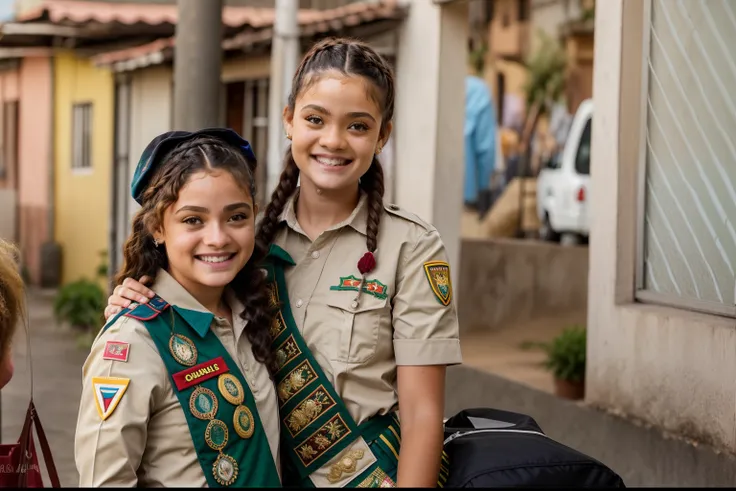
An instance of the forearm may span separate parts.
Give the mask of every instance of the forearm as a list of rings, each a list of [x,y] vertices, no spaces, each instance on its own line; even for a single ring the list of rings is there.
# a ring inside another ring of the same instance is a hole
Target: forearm
[[[429,412],[415,415],[401,413],[401,445],[399,458],[397,487],[436,487],[439,473],[444,433],[443,435],[442,415]]]

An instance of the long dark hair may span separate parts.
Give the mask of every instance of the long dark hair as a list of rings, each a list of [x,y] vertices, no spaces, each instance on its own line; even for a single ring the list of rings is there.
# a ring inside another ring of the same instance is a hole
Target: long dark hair
[[[177,201],[179,192],[195,172],[217,169],[229,172],[237,182],[246,187],[254,199],[256,195],[255,179],[256,163],[246,158],[242,151],[217,138],[209,136],[200,136],[180,144],[163,158],[163,163],[153,176],[142,197],[142,207],[134,217],[131,234],[123,248],[124,262],[114,281],[120,285],[125,278],[155,277],[159,269],[167,269],[169,265],[165,245],[157,246],[150,231],[160,228],[165,210]],[[256,241],[253,255],[229,285],[244,307],[239,316],[246,321],[245,333],[252,345],[252,350],[256,360],[266,364],[271,374],[275,373],[275,358],[270,349],[271,341],[269,331],[273,317],[269,306],[265,280],[258,266],[265,257],[266,250]]]
[[[375,99],[382,111],[382,123],[381,134],[385,132],[393,117],[394,107],[394,79],[392,70],[388,64],[379,54],[366,44],[355,40],[340,38],[333,38],[324,40],[314,45],[302,60],[293,78],[292,87],[288,102],[289,109],[293,112],[298,95],[316,79],[312,76],[329,70],[337,70],[347,75],[361,76],[371,83],[372,90],[370,96]],[[289,146],[284,159],[284,168],[281,177],[261,220],[256,242],[262,247],[268,249],[277,232],[279,218],[288,200],[295,192],[299,176],[299,171]],[[367,238],[366,243],[368,251],[375,252],[380,221],[383,211],[384,179],[383,171],[379,160],[374,156],[372,163],[360,180],[360,187],[368,196]]]

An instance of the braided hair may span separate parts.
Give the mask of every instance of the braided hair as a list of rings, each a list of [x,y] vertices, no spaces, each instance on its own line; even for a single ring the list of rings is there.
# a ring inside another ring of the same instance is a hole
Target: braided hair
[[[163,163],[153,176],[142,197],[142,206],[133,219],[132,232],[123,247],[124,262],[115,279],[115,284],[121,284],[125,278],[155,277],[159,269],[168,269],[169,263],[164,244],[157,247],[151,231],[159,229],[162,225],[165,210],[177,201],[179,192],[193,174],[200,171],[223,170],[229,172],[237,182],[245,186],[252,197],[256,197],[255,176],[257,163],[246,158],[241,150],[217,138],[209,136],[200,136],[177,145],[162,159]],[[266,257],[266,251],[256,242],[252,256],[229,285],[244,307],[239,316],[246,321],[245,333],[252,345],[252,351],[257,361],[266,364],[271,374],[275,373],[275,358],[270,349],[271,340],[269,331],[273,316],[269,306],[265,280],[257,265]]]
[[[379,105],[382,111],[382,124],[381,133],[385,133],[388,125],[393,118],[394,106],[394,77],[391,67],[378,53],[366,44],[355,40],[343,38],[329,38],[315,44],[303,58],[293,78],[291,91],[288,100],[288,108],[293,112],[299,95],[319,78],[314,76],[329,70],[336,70],[346,75],[360,76],[371,82],[372,89],[370,95]],[[260,222],[257,241],[261,247],[267,250],[274,239],[278,229],[279,219],[287,202],[295,192],[299,176],[299,171],[289,146],[284,157],[284,168],[277,186]],[[367,195],[368,216],[366,245],[370,253],[376,252],[380,221],[383,211],[384,177],[382,168],[378,158],[374,156],[371,165],[360,180],[360,187]]]

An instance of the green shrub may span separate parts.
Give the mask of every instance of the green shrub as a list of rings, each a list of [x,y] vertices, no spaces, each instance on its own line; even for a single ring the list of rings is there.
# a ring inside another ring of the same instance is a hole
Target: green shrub
[[[572,382],[578,382],[583,380],[585,376],[586,356],[586,329],[580,326],[573,326],[566,329],[551,342],[544,347],[547,357],[545,367],[552,372],[555,378]]]
[[[549,343],[544,343],[528,341],[521,343],[520,348],[525,349],[539,348],[545,352],[547,357],[543,364],[557,379],[573,382],[578,382],[583,380],[585,376],[586,358],[586,328],[575,325],[567,328]]]
[[[105,293],[98,283],[87,279],[82,279],[65,285],[59,289],[54,301],[54,314],[58,322],[67,322],[76,330],[95,332],[104,322],[103,312],[105,307],[106,301]]]

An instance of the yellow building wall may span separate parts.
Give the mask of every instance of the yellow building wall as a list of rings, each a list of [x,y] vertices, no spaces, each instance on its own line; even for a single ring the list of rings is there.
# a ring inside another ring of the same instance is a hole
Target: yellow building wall
[[[59,53],[55,58],[54,91],[55,96],[54,109],[55,202],[56,238],[62,248],[62,282],[67,283],[84,277],[95,278],[97,266],[101,263],[100,252],[108,250],[110,210],[111,177],[113,162],[114,106],[114,78],[109,70],[94,67],[88,60],[78,58],[71,52]],[[91,128],[91,169],[72,169],[72,108],[75,103],[92,103]]]

